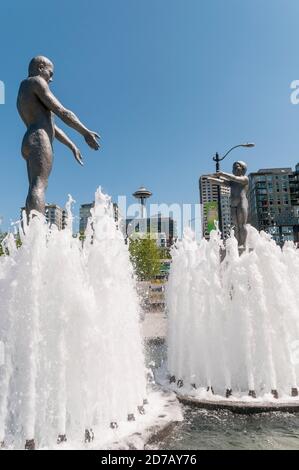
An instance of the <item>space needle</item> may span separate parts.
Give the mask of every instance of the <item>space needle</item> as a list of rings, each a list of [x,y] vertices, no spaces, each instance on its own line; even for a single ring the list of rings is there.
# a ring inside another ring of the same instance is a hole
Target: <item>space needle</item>
[[[152,192],[147,189],[143,186],[133,193],[133,196],[140,201],[141,211],[141,217],[143,220],[144,216],[144,211],[146,203],[146,199],[150,198],[152,196]]]

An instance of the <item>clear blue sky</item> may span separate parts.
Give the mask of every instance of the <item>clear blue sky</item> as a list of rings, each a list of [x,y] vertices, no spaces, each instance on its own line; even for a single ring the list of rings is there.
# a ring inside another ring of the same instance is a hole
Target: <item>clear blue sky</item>
[[[69,134],[79,146],[85,158],[85,165],[82,169],[74,160],[70,151],[59,143],[55,143],[55,162],[47,195],[48,202],[64,204],[68,193],[72,194],[78,204],[91,201],[96,187],[100,185],[116,200],[118,194],[130,194],[141,184],[148,186],[154,194],[152,202],[181,203],[198,202],[198,176],[213,169],[211,157],[215,151],[223,152],[233,145],[243,141],[255,141],[256,149],[239,149],[224,162],[223,169],[230,170],[233,159],[245,159],[249,164],[249,172],[268,166],[294,166],[299,160],[299,107],[290,103],[290,83],[299,77],[299,2],[294,0],[53,0],[46,2],[31,0],[24,2],[11,0],[0,6],[1,27],[0,32],[1,53],[0,78],[6,84],[6,105],[0,105],[0,214],[4,219],[3,228],[17,218],[27,192],[25,164],[20,155],[20,147],[24,129],[16,110],[15,103],[19,82],[26,76],[29,59],[38,54],[47,55],[55,64],[55,75],[52,89],[66,107],[72,109],[89,128],[101,132],[103,146],[101,152],[93,152],[72,129]]]

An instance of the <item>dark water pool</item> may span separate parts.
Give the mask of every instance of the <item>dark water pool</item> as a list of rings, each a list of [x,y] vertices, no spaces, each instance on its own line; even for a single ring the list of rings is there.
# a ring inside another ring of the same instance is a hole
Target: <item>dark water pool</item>
[[[187,449],[191,450],[216,449],[220,450],[231,449],[299,449],[299,414],[279,413],[275,412],[255,415],[240,415],[227,411],[208,411],[185,407],[184,410],[184,421],[176,426],[176,428],[160,443],[159,448],[164,450],[169,449]]]

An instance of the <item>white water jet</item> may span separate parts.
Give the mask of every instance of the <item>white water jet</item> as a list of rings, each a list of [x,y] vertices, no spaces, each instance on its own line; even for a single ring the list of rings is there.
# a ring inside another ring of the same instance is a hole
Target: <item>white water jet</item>
[[[0,442],[15,448],[23,448],[25,440],[35,439],[38,447],[53,447],[59,435],[66,435],[69,442],[83,440],[85,429],[94,428],[98,425],[108,429],[111,422],[121,423],[127,420],[128,414],[138,415],[137,407],[142,405],[146,392],[144,359],[139,320],[139,306],[128,249],[115,223],[110,199],[99,190],[95,194],[95,205],[87,230],[84,244],[72,235],[70,201],[68,205],[69,224],[65,230],[59,231],[55,226],[49,227],[40,215],[33,218],[21,236],[23,245],[17,250],[12,234],[3,242],[10,255],[0,257],[0,338],[5,348],[5,363],[0,366]]]
[[[225,258],[221,262],[221,251],[223,243],[218,232],[213,230],[209,243],[204,239],[197,243],[189,229],[185,232],[183,240],[177,243],[172,252],[173,259],[167,292],[167,299],[169,320],[168,335],[168,369],[171,377],[184,386],[184,392],[192,390],[191,384],[195,385],[197,390],[192,393],[211,397],[211,386],[215,395],[225,396],[227,391],[233,390],[233,398],[248,399],[248,391],[254,391],[257,397],[272,397],[277,391],[279,398],[287,399],[295,395],[299,384],[299,363],[298,359],[299,320],[299,251],[292,242],[287,242],[282,249],[276,245],[269,235],[257,232],[253,227],[249,227],[247,250],[239,256],[237,242],[232,233],[226,244]]]

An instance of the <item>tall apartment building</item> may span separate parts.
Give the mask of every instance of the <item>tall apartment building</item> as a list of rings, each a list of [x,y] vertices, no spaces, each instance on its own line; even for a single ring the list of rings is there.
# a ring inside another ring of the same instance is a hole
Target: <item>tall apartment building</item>
[[[86,229],[88,221],[88,219],[91,215],[91,210],[94,206],[94,202],[90,203],[80,205],[79,220],[79,229],[80,233],[84,233]],[[118,207],[116,203],[113,203],[113,206],[114,218],[117,223],[118,220]]]
[[[202,175],[199,179],[199,186],[201,210],[203,237],[209,240],[211,230],[215,228],[214,222],[218,220],[218,186],[207,178],[211,175]],[[222,226],[224,239],[229,235],[231,224],[230,195],[230,188],[226,186],[220,186],[221,204]]]
[[[278,243],[282,243],[287,240],[299,243],[299,164],[297,164],[294,172],[291,167],[261,169],[254,173],[249,173],[249,222],[259,230],[263,230],[269,232]]]

